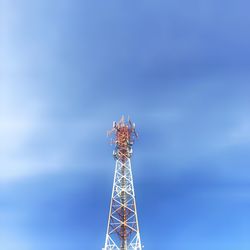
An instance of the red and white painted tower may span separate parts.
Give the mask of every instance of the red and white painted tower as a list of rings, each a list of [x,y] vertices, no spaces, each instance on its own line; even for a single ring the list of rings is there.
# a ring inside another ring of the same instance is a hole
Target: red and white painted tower
[[[113,186],[108,222],[105,244],[103,250],[142,250],[138,221],[134,188],[130,159],[132,154],[132,146],[137,135],[135,128],[135,124],[129,120],[126,123],[123,116],[118,123],[114,122],[112,130],[108,132],[108,135],[113,135],[112,143],[116,145],[113,154],[116,162]]]

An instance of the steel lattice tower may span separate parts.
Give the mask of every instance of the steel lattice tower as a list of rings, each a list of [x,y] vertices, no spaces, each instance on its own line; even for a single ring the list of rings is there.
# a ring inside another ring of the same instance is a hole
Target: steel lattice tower
[[[135,196],[131,166],[131,162],[130,160],[132,153],[132,147],[134,140],[137,136],[135,129],[135,124],[130,121],[126,122],[124,120],[124,116],[118,123],[113,122],[113,129],[107,133],[109,135],[115,135],[112,141],[115,145],[115,150],[112,152],[116,162],[111,201],[108,222],[105,245],[104,250],[142,250],[139,229]]]

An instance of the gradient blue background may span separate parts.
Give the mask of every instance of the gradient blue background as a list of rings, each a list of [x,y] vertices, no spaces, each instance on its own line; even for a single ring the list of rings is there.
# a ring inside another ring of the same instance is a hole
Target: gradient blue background
[[[147,250],[250,250],[250,94],[250,27],[249,1],[212,0],[190,1],[173,0],[169,1],[77,0],[46,0],[34,1],[0,0],[0,216],[0,249],[6,250],[100,250],[104,244],[114,168],[112,149],[105,133],[122,114],[129,115],[136,122],[139,138],[134,147],[133,168],[142,241]]]

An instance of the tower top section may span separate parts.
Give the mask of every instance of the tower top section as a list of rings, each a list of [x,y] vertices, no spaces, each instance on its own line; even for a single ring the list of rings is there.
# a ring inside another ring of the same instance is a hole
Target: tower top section
[[[109,131],[108,132],[108,136],[112,136],[111,143],[115,144],[115,149],[113,153],[114,157],[124,162],[129,158],[131,157],[132,153],[132,146],[135,140],[138,136],[137,132],[135,130],[135,123],[132,123],[132,122],[129,117],[127,122],[124,117],[125,116],[122,116],[119,122],[114,121],[113,124],[113,128]]]

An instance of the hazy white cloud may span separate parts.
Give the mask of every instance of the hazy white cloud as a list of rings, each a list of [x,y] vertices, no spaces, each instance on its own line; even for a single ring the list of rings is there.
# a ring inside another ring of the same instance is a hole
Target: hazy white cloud
[[[19,120],[12,120],[1,124],[1,152],[0,166],[1,170],[1,175],[0,180],[5,181],[40,174],[55,172],[77,167],[85,162],[79,164],[78,159],[74,159],[75,154],[74,150],[79,150],[80,145],[82,145],[81,152],[83,155],[87,149],[87,142],[91,139],[92,125],[80,121],[76,123],[62,124],[44,119],[43,124],[36,122],[35,117],[26,117],[26,122],[21,124]]]
[[[229,143],[232,145],[246,144],[250,143],[250,120],[245,120],[247,119],[243,120],[238,124],[238,126],[231,130],[230,136]]]
[[[49,110],[53,107],[53,103],[46,103],[41,99],[34,99],[31,93],[26,93],[26,88],[23,92],[20,89],[16,91],[18,84],[11,82],[1,85],[1,103],[0,108],[1,112],[0,119],[0,171],[1,169],[0,181],[8,181],[34,175],[58,171],[79,165],[78,160],[74,158],[74,150],[78,151],[81,144],[81,152],[84,153],[87,149],[87,143],[92,136],[93,131],[99,124],[91,119],[87,120],[79,118],[73,121],[61,120],[50,116]]]

